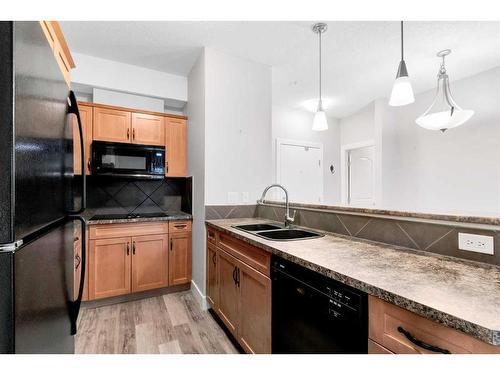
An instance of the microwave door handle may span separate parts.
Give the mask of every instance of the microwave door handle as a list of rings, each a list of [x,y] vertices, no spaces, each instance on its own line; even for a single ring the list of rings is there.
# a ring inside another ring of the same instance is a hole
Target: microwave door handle
[[[86,158],[85,158],[84,135],[83,128],[80,115],[76,97],[72,89],[69,94],[69,107],[68,112],[76,115],[79,131],[80,136],[81,162],[82,186],[82,194],[81,205],[79,209],[68,212],[73,215],[82,213],[86,208],[86,183],[85,162]]]

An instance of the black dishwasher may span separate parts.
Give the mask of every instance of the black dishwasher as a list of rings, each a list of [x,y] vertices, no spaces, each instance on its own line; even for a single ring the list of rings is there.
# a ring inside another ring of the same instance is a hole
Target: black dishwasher
[[[272,352],[280,354],[295,353],[324,353],[367,354],[368,332],[367,294],[315,272],[278,257],[273,257],[272,264]]]

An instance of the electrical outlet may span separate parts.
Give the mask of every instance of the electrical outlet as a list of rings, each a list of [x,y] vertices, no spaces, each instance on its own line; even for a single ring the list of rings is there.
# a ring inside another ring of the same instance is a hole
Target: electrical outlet
[[[486,236],[464,233],[459,233],[459,249],[469,251],[487,254],[494,255],[494,240],[492,236]]]

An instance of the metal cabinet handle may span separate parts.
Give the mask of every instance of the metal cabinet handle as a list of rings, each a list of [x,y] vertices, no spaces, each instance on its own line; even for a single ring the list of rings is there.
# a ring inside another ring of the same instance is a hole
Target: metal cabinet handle
[[[127,129],[127,139],[130,139],[130,129]]]
[[[177,224],[179,225],[175,225],[173,226],[177,229],[183,229],[187,227],[187,224]]]
[[[170,251],[174,250],[173,249],[173,239],[170,239]]]
[[[78,269],[81,263],[81,259],[79,255],[77,253],[75,256],[75,270],[79,270]]]
[[[215,251],[212,257],[212,261],[215,266],[216,262],[216,254]]]
[[[75,237],[74,238],[74,242],[78,242],[80,238],[77,236]]]
[[[132,244],[133,255],[135,255],[136,251],[135,240]]]
[[[240,270],[238,266],[237,271],[237,273],[236,278],[237,276],[237,280],[236,282],[238,287],[240,287]]]
[[[426,350],[439,353],[446,354],[451,354],[450,350],[440,348],[424,342],[416,338],[409,332],[404,329],[400,326],[398,326],[397,330],[405,336],[409,341],[418,346]]]
[[[232,276],[233,278],[233,280],[236,286],[237,283],[237,280],[236,275],[237,271],[237,267],[235,265]]]
[[[88,161],[87,166],[88,164],[88,169],[90,172],[91,168],[91,160],[89,157]]]
[[[130,249],[128,241],[126,247],[127,251],[127,255],[128,257],[130,253]]]
[[[135,140],[135,128],[133,128],[132,131],[132,139]]]

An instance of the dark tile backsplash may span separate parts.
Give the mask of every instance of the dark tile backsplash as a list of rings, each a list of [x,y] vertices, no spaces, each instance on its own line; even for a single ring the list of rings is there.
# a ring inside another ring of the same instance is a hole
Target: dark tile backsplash
[[[152,213],[157,212],[180,211],[191,214],[192,212],[192,178],[167,178],[160,180],[145,180],[123,179],[104,177],[89,176],[87,179],[87,205],[89,209],[96,210],[96,214],[123,213]]]
[[[241,218],[251,218],[256,216],[256,205],[209,205],[205,207],[205,218],[208,220],[218,219]]]
[[[438,224],[432,222],[403,220],[387,217],[376,217],[298,209],[296,215],[295,225],[303,226],[340,234],[355,238],[359,238],[441,254],[469,260],[492,264],[500,266],[500,230],[486,230],[469,227],[457,226],[452,223]],[[494,236],[495,255],[490,255],[458,250],[458,232]],[[258,204],[255,211],[255,216],[272,220],[282,221],[284,216],[284,208]]]

